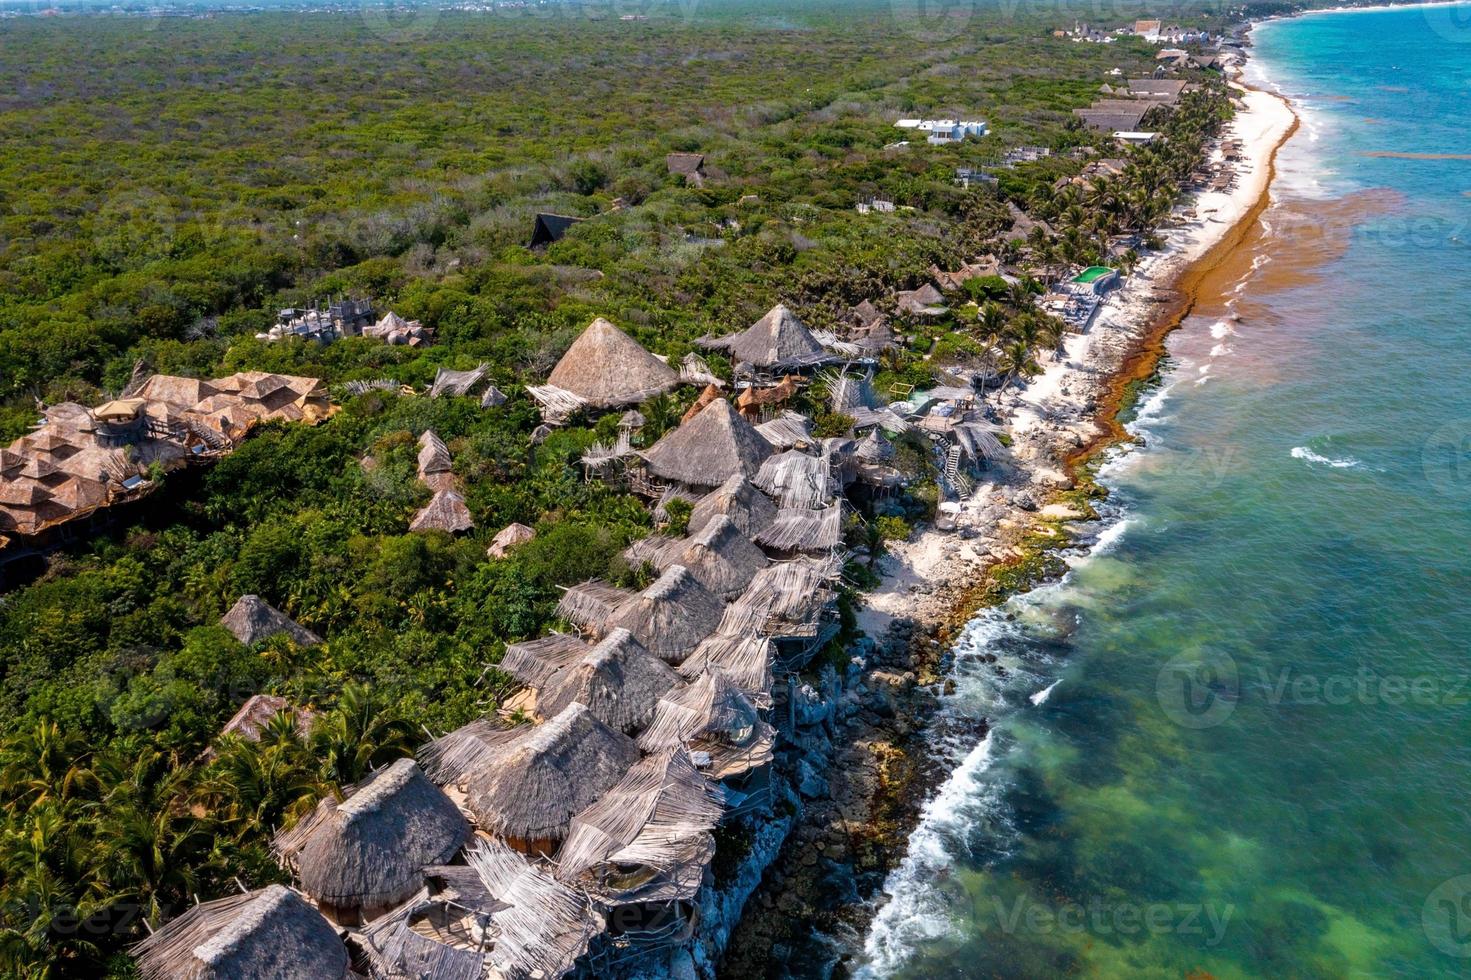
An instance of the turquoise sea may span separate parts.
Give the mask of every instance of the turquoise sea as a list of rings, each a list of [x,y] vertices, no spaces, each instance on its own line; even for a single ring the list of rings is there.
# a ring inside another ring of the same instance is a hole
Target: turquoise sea
[[[1093,547],[1076,551],[1067,578],[974,621],[956,647],[957,691],[946,710],[993,721],[985,741],[947,745],[956,769],[931,802],[865,945],[863,974],[878,977],[1443,977],[1471,975],[1471,125],[1471,6],[1310,15],[1259,26],[1251,78],[1294,99],[1304,125],[1281,153],[1266,237],[1243,258],[1240,275],[1174,333],[1158,382],[1142,392],[1131,425],[1143,444],[1101,468],[1111,495]]]

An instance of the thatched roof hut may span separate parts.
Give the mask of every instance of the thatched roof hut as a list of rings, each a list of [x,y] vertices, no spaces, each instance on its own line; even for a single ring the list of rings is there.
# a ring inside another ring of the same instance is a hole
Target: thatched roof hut
[[[829,363],[833,358],[794,313],[783,304],[778,304],[743,332],[705,342],[706,346],[727,351],[735,362],[766,371],[786,370]]]
[[[473,519],[462,495],[457,491],[449,489],[442,489],[435,492],[429,503],[415,515],[409,526],[409,531],[441,530],[451,533],[462,532],[473,528]]]
[[[757,535],[756,543],[780,554],[831,552],[841,546],[843,540],[842,525],[842,503],[836,503],[823,509],[785,508],[780,510],[774,523]]]
[[[624,555],[634,565],[648,560],[660,571],[672,565],[681,565],[687,568],[701,585],[717,596],[728,599],[736,596],[747,586],[756,572],[767,564],[766,556],[739,530],[731,519],[723,515],[716,515],[698,531],[685,538],[672,541],[656,537],[637,542]]]
[[[741,533],[752,537],[775,520],[777,509],[770,499],[756,489],[745,475],[735,474],[718,487],[695,502],[689,517],[687,528],[690,534],[696,534],[719,516],[727,516]]]
[[[556,716],[574,703],[584,705],[597,720],[618,731],[631,733],[642,728],[648,721],[658,700],[683,683],[671,668],[656,658],[625,629],[612,629],[599,643],[587,649],[582,658],[556,672],[540,687],[537,697],[537,712],[546,717]]]
[[[839,490],[833,475],[831,461],[827,456],[816,456],[794,449],[768,458],[751,481],[756,487],[775,498],[782,508],[819,508],[829,503]]]
[[[295,892],[279,884],[197,905],[175,918],[133,948],[142,980],[241,980],[245,978],[273,978],[277,980],[345,980],[349,975],[349,954],[333,926]]]
[[[558,874],[565,880],[574,880],[611,904],[692,899],[703,883],[705,868],[715,852],[710,832],[717,825],[724,807],[724,793],[693,766],[683,749],[669,749],[646,757],[598,802],[577,815],[558,857]]]
[[[895,447],[885,436],[879,427],[875,427],[860,441],[853,454],[860,461],[872,464],[882,464],[891,461],[895,455]]]
[[[558,615],[581,630],[600,636],[608,627],[608,622],[619,608],[626,604],[635,595],[631,591],[615,587],[598,580],[593,580],[566,588],[557,608]]]
[[[487,550],[488,558],[504,558],[510,550],[521,544],[531,540],[535,537],[535,530],[523,524],[517,523],[512,523],[496,534]]]
[[[497,386],[491,383],[486,389],[482,395],[480,403],[482,408],[494,408],[502,406],[508,402],[508,396]]]
[[[275,717],[283,714],[288,716],[297,735],[303,737],[307,735],[319,713],[308,708],[292,706],[284,697],[268,694],[258,694],[250,697],[220,730],[218,737],[235,736],[246,741],[257,742],[261,740],[262,733]],[[213,758],[215,754],[212,748],[205,753],[205,758]]]
[[[575,394],[593,407],[606,409],[638,403],[674,388],[680,381],[675,371],[606,319],[599,317],[575,340],[548,377],[547,384]]]
[[[448,862],[465,841],[470,829],[458,809],[424,774],[412,759],[404,758],[384,768],[348,791],[346,799],[340,802],[330,796],[322,800],[314,811],[291,829],[277,835],[272,846],[282,864],[296,873],[304,889],[324,912],[346,924],[375,916],[411,896],[421,884],[423,866]]]
[[[651,473],[658,478],[690,486],[716,487],[735,474],[752,475],[772,452],[772,446],[722,398],[713,401],[695,417],[669,432],[642,454]]]
[[[302,647],[308,647],[322,643],[322,639],[311,631],[301,626],[256,595],[248,594],[240,597],[231,609],[221,618],[220,623],[245,646],[253,646],[275,635],[286,634],[291,641]]]
[[[425,888],[420,894],[363,932],[364,948],[374,980],[487,980],[554,980],[570,972],[604,924],[585,896],[568,888],[504,845],[480,838],[466,853],[466,865],[427,868]]]
[[[600,722],[586,706],[574,702],[553,718],[536,726],[521,726],[490,741],[481,733],[482,745],[478,761],[458,779],[465,792],[466,805],[480,829],[519,843],[524,849],[545,851],[564,837],[572,817],[600,797],[639,759],[639,752],[632,739]]]
[[[762,720],[757,709],[732,679],[717,669],[706,673],[693,683],[673,690],[660,700],[648,727],[638,740],[639,746],[647,752],[685,747],[690,751],[698,767],[712,778],[723,779],[759,768],[771,762],[775,730]]]
[[[497,668],[529,688],[540,688],[558,671],[580,661],[591,649],[590,645],[574,634],[553,633],[545,637],[509,644]]]
[[[719,670],[733,682],[755,706],[763,708],[770,707],[775,651],[769,638],[753,634],[765,623],[763,617],[750,623],[751,632],[742,634],[717,633],[705,639],[687,659],[676,668],[676,672],[687,681],[696,681],[707,672]]]
[[[715,631],[724,610],[724,603],[702,586],[690,571],[681,565],[672,565],[649,587],[621,607],[608,621],[609,627],[625,627],[652,653],[667,663],[678,664],[706,637]]]
[[[448,472],[452,469],[452,458],[447,446],[433,430],[426,430],[418,439],[419,450],[417,460],[418,477],[422,480],[429,474]]]
[[[838,577],[840,569],[835,559],[827,558],[822,560],[806,559],[777,563],[759,572],[740,599],[728,606],[719,628],[720,635],[745,636],[759,634],[771,637],[811,637],[820,633],[820,621],[833,596],[832,582]]]

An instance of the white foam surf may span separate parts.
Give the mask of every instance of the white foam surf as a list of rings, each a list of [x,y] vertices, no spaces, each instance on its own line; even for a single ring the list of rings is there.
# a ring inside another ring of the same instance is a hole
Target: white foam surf
[[[1292,448],[1290,455],[1294,458],[1303,460],[1310,463],[1324,465],[1334,468],[1356,468],[1363,465],[1360,461],[1351,457],[1340,459],[1334,459],[1315,452],[1307,447],[1300,446]]]
[[[1030,702],[1035,706],[1039,706],[1045,703],[1049,698],[1052,692],[1061,682],[1060,678],[1059,680],[1053,682],[1042,690],[1030,696]]]

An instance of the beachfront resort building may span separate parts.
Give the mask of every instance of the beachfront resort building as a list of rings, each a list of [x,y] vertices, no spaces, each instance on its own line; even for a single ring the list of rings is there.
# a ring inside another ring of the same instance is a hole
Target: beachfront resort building
[[[912,130],[925,135],[928,143],[941,144],[961,141],[969,137],[985,137],[989,132],[988,123],[982,120],[935,119],[902,118],[895,123],[896,128]]]

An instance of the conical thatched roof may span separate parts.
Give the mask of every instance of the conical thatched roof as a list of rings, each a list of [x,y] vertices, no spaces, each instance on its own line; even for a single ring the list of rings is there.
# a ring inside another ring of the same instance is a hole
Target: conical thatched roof
[[[696,534],[718,516],[728,517],[738,530],[750,538],[770,524],[776,517],[777,507],[770,499],[756,489],[747,477],[741,474],[734,474],[719,487],[702,497],[695,503],[690,515],[687,527],[690,534]]]
[[[729,338],[721,338],[719,345],[729,352],[734,361],[767,370],[806,366],[823,363],[832,358],[795,314],[784,305],[778,304],[746,330]]]
[[[609,620],[609,627],[625,627],[653,654],[668,663],[678,664],[706,637],[716,630],[724,610],[724,603],[703,587],[684,566],[674,565],[668,568],[657,581],[621,607]]]
[[[876,427],[861,441],[854,452],[855,457],[864,462],[877,464],[887,462],[895,456],[895,449],[893,445],[885,436],[880,429]]]
[[[248,594],[241,597],[229,611],[221,618],[220,623],[244,645],[252,646],[273,636],[284,633],[296,644],[305,647],[322,643],[321,637],[301,626],[254,594]]]
[[[295,892],[278,884],[200,904],[181,914],[137,945],[133,950],[142,980],[241,980],[245,978],[272,978],[276,980],[341,980],[348,976],[349,954],[334,928]]]
[[[535,537],[535,531],[526,525],[518,523],[512,523],[496,534],[487,551],[488,556],[492,558],[503,558],[516,546],[531,540]]]
[[[426,430],[417,441],[419,446],[417,472],[421,480],[430,474],[448,472],[452,469],[451,455],[445,443],[431,430]]]
[[[648,721],[659,699],[683,683],[671,668],[653,656],[625,629],[612,629],[605,638],[586,652],[579,661],[560,670],[550,677],[538,693],[537,709],[544,716],[556,716],[574,703],[585,705],[594,717],[615,730],[630,733],[642,728]]]
[[[671,749],[647,756],[595,804],[578,815],[558,856],[558,872],[564,879],[576,881],[613,904],[690,899],[703,883],[705,866],[715,851],[710,833],[723,813],[724,792],[694,767],[683,749]]]
[[[435,492],[429,503],[415,515],[409,526],[409,531],[440,530],[452,533],[462,532],[473,528],[473,520],[463,497],[456,490],[442,489]]]
[[[498,668],[528,687],[539,689],[557,672],[582,660],[592,648],[576,635],[555,633],[545,637],[508,645]]]
[[[759,570],[767,564],[766,556],[735,525],[729,517],[717,515],[700,530],[688,538],[668,543],[654,560],[655,566],[661,568],[676,564],[685,566],[702,586],[718,597],[730,599],[740,594]]]
[[[342,908],[374,908],[396,905],[421,887],[423,866],[447,862],[466,840],[470,829],[458,809],[424,774],[412,759],[404,758],[380,770],[349,792],[344,802],[328,796],[292,829],[278,834],[273,846],[283,865],[295,870],[304,890],[319,903]]]
[[[465,854],[468,866],[483,884],[487,895],[507,907],[494,912],[493,921],[500,934],[488,955],[492,966],[503,980],[554,980],[569,973],[586,950],[590,939],[603,928],[603,920],[590,909],[587,897],[561,885],[521,855],[495,842],[481,840]]]
[[[481,407],[486,408],[493,408],[503,406],[508,400],[508,396],[496,385],[492,384],[487,387],[481,398]]]
[[[751,481],[756,487],[775,498],[782,508],[817,508],[825,505],[836,495],[838,488],[830,460],[824,456],[816,456],[793,449],[766,459]]]
[[[576,394],[595,407],[608,408],[637,403],[669,390],[679,382],[676,372],[607,320],[599,317],[579,336],[549,375],[546,383]]]
[[[480,762],[463,776],[466,804],[481,829],[506,837],[528,840],[561,840],[573,816],[599,798],[638,760],[639,751],[631,739],[598,721],[586,706],[574,703],[546,723],[517,729],[515,738],[487,745]]]
[[[713,778],[724,778],[757,768],[771,761],[774,731],[760,716],[756,708],[733,680],[718,670],[708,671],[692,684],[672,690],[659,703],[647,729],[638,740],[640,747],[646,751],[687,747],[692,753],[704,753],[710,761],[706,770]]]
[[[715,400],[692,419],[666,434],[643,455],[651,472],[659,478],[692,486],[716,487],[735,474],[753,475],[772,451],[770,444],[723,398]]]

